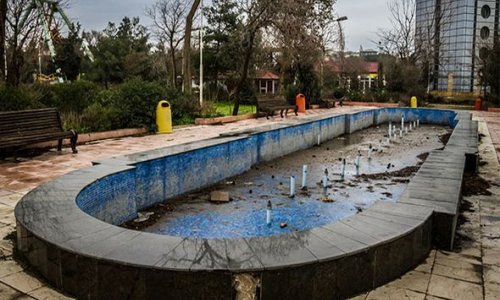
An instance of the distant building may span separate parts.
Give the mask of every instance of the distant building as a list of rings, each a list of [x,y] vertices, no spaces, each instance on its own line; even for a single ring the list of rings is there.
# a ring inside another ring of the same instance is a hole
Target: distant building
[[[277,94],[279,91],[279,76],[272,71],[268,70],[257,70],[254,79],[258,94]]]
[[[496,0],[416,0],[416,40],[417,46],[426,49],[429,54],[426,60],[430,62],[429,74],[432,79],[429,83],[429,88],[433,90],[455,92],[477,92],[481,89],[478,71],[480,67],[482,54],[487,47],[491,47],[499,35],[499,19],[500,1]]]
[[[351,85],[351,79],[356,79],[360,82],[359,87],[363,93],[371,89],[376,86],[378,82],[379,70],[379,63],[366,61],[356,56],[351,56],[345,59],[344,63],[337,61],[327,61],[324,68],[328,68],[340,78],[346,77],[342,79],[347,82],[347,88],[350,89]]]

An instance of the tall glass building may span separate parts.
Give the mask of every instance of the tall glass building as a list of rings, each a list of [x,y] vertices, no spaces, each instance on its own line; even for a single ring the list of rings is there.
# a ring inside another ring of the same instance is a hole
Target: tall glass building
[[[420,59],[427,64],[429,75],[429,85],[431,90],[451,90],[455,92],[472,92],[481,90],[478,71],[481,64],[481,59],[484,48],[491,47],[499,34],[499,22],[500,0],[416,0],[416,46],[422,55]]]

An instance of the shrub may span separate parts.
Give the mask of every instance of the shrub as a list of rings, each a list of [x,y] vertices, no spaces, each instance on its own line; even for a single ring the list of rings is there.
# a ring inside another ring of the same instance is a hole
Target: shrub
[[[190,119],[194,120],[194,118],[200,116],[201,110],[199,104],[199,100],[196,96],[192,95],[187,95],[177,90],[169,89],[167,91],[165,99],[171,103],[172,115],[174,125],[175,124],[185,124],[186,120]]]
[[[41,108],[45,106],[34,99],[38,98],[35,91],[32,90],[27,86],[12,87],[8,86],[0,86],[0,111],[10,111],[32,109]]]
[[[85,126],[88,131],[104,131],[116,129],[124,127],[125,124],[121,124],[120,121],[121,111],[117,107],[113,106],[104,106],[99,103],[94,103],[85,109],[82,115],[82,122]]]
[[[73,112],[82,113],[85,109],[93,103],[100,89],[100,87],[94,83],[81,80],[83,81],[78,81],[61,84],[57,84],[50,86],[54,97],[48,97],[41,100],[46,106],[57,107],[62,112]]]
[[[166,91],[161,84],[154,82],[150,82],[144,81],[138,78],[134,78],[125,82],[120,86],[118,94],[110,104],[116,107],[120,113],[120,119],[119,123],[124,127],[144,127],[153,130],[155,125],[155,112],[158,101],[165,97]]]

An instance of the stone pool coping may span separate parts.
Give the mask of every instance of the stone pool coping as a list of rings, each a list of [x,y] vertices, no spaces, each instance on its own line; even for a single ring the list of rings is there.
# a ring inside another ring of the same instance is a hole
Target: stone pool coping
[[[468,115],[459,113],[457,117],[457,126],[445,150],[433,152],[412,181],[408,190],[399,203],[378,202],[361,213],[347,219],[305,231],[277,236],[233,239],[209,239],[172,237],[124,229],[89,216],[78,207],[75,200],[84,189],[96,181],[104,180],[111,175],[131,171],[139,163],[198,149],[246,139],[261,132],[274,131],[292,126],[302,126],[332,117],[319,117],[261,128],[228,136],[100,161],[95,166],[73,172],[41,186],[27,194],[18,204],[15,211],[18,227],[18,248],[39,271],[54,285],[75,295],[88,295],[92,293],[86,285],[76,287],[74,282],[82,279],[79,274],[69,276],[70,262],[86,261],[89,266],[80,266],[87,272],[102,279],[103,272],[124,267],[140,270],[146,286],[147,280],[156,271],[164,271],[166,276],[173,272],[209,272],[220,280],[225,287],[232,291],[231,273],[261,272],[262,294],[271,297],[280,287],[271,288],[275,280],[266,276],[287,269],[303,273],[303,269],[327,267],[344,274],[342,278],[335,278],[335,291],[340,295],[350,295],[382,284],[404,273],[428,255],[433,237],[439,236],[445,246],[453,236],[460,198],[454,189],[461,180],[466,161],[459,158],[474,152],[474,124]],[[366,111],[345,115],[344,132],[348,133],[390,120],[391,114],[405,114],[413,110],[398,108]],[[435,189],[450,188],[456,193],[448,199],[419,194],[418,184],[423,184],[428,188],[429,182],[437,179],[446,184],[435,185]],[[441,172],[443,162],[454,164],[450,172]],[[359,283],[359,274],[364,274],[367,282]],[[103,298],[104,289],[93,297]],[[321,277],[315,284],[326,284]],[[419,110],[431,114],[437,110]],[[464,138],[468,139],[466,143],[459,142]],[[476,123],[476,148],[477,152],[477,127]],[[124,280],[123,285],[131,284]]]

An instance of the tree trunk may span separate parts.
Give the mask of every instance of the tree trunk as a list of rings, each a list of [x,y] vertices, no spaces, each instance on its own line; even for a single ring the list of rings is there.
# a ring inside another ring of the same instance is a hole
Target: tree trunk
[[[201,0],[194,0],[190,10],[186,18],[185,36],[183,48],[183,59],[182,66],[184,78],[183,87],[184,85],[184,92],[189,95],[192,93],[192,89],[191,60],[191,37],[193,21],[196,11],[199,5]]]
[[[6,77],[5,70],[5,62],[6,64],[5,57],[5,30],[6,22],[7,4],[7,0],[0,0],[0,81],[5,81],[5,75]]]
[[[23,55],[22,51],[23,50],[16,46],[12,48],[12,53],[10,61],[8,63],[8,69],[6,79],[7,86],[8,85],[16,87],[19,86],[20,82],[21,72],[21,67],[23,63]]]
[[[170,56],[172,71],[172,81],[171,83],[173,88],[175,89],[176,87],[176,81],[177,71],[175,57],[175,52],[174,48],[173,43],[170,43],[170,50],[171,54]]]
[[[252,57],[254,46],[255,37],[258,29],[253,29],[249,34],[248,48],[246,48],[243,66],[241,75],[238,83],[233,94],[233,99],[234,97],[235,102],[232,115],[233,114],[234,116],[238,115],[239,108],[240,102],[240,94],[246,81],[248,76],[248,72],[250,61]]]

